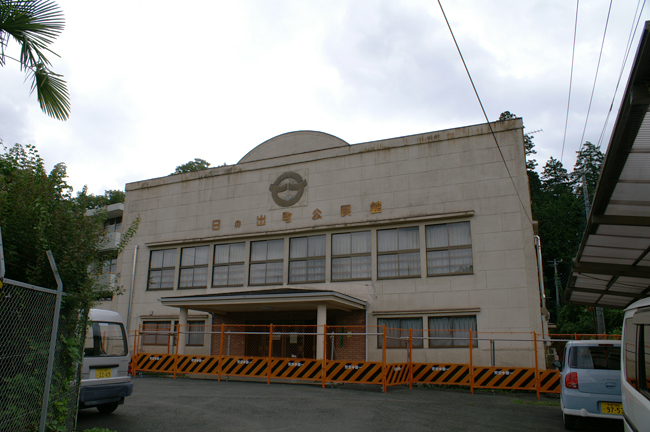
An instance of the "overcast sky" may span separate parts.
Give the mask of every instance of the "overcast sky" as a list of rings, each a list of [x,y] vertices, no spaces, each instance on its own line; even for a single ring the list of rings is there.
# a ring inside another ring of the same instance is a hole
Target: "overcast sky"
[[[263,0],[173,2],[164,0],[112,1],[58,0],[66,18],[66,28],[52,48],[61,58],[51,57],[54,71],[65,75],[73,106],[68,122],[53,120],[41,112],[17,63],[10,60],[0,71],[0,137],[8,147],[16,143],[36,145],[49,168],[59,162],[67,163],[69,182],[77,192],[86,184],[97,195],[108,189],[123,189],[126,183],[168,175],[179,165],[199,157],[214,165],[234,164],[255,146],[277,135],[296,130],[316,130],[335,135],[351,144],[483,123],[485,119],[436,0],[303,1]],[[538,162],[543,165],[550,156],[560,158],[564,138],[576,10],[575,1],[462,1],[441,0],[490,121],[507,109],[523,118],[527,132],[534,131]],[[616,88],[631,33],[637,29],[603,144],[606,149],[644,22],[650,15],[645,7],[638,26],[634,26],[638,0],[616,0],[611,10],[597,82],[583,141],[599,142]],[[583,134],[610,2],[606,0],[580,1],[570,110],[563,160],[570,172]]]

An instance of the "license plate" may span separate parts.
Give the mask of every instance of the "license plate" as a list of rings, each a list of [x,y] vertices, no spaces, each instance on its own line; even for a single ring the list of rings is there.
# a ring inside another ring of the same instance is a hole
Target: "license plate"
[[[96,378],[110,378],[111,376],[111,369],[109,368],[102,368],[100,369],[96,369]]]
[[[605,414],[612,414],[623,415],[623,411],[622,404],[620,403],[601,402],[601,412]]]

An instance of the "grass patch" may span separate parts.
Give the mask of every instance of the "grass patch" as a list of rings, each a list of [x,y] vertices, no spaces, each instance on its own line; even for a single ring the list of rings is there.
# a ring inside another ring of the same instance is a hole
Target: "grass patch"
[[[559,407],[561,403],[554,401],[531,401],[519,399],[513,399],[512,402],[518,404],[526,405],[545,406]]]

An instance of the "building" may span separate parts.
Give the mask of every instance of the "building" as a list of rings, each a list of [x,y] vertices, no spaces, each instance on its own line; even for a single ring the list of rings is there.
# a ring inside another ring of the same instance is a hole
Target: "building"
[[[118,285],[117,258],[112,257],[117,255],[117,249],[122,237],[122,221],[124,210],[124,203],[114,203],[99,209],[88,209],[85,214],[87,216],[93,216],[99,212],[103,212],[105,218],[104,225],[106,236],[105,242],[101,246],[101,253],[108,255],[114,255],[107,258],[107,264],[102,268],[101,275],[97,278],[98,292],[100,300],[96,307],[107,310],[115,310],[118,303],[113,301],[114,293]]]
[[[179,323],[194,325],[198,333],[180,341],[179,352],[204,354],[216,351],[215,342],[201,332],[204,326],[226,324],[254,325],[271,323],[278,325],[378,326],[416,330],[422,336],[429,330],[473,329],[482,332],[544,332],[545,321],[542,312],[521,118],[352,145],[332,135],[308,130],[283,134],[262,143],[233,165],[126,184],[125,226],[140,215],[140,228],[117,263],[125,295],[114,298],[116,309],[128,319],[130,328]],[[322,344],[301,336],[283,335],[274,346],[273,356],[322,358]],[[427,361],[443,356],[452,362],[455,345],[468,347],[468,342],[448,341],[444,344],[422,339],[412,347],[414,360]],[[370,337],[350,355],[374,360],[381,356],[381,339]],[[240,339],[242,355],[263,355],[268,345]],[[167,349],[167,342],[150,333],[141,340],[151,351]],[[531,352],[521,363],[532,364],[534,356]]]

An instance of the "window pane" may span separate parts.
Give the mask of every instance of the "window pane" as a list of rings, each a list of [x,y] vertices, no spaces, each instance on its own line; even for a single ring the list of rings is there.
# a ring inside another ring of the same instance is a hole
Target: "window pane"
[[[331,269],[333,281],[342,280],[346,280],[351,278],[351,258],[336,258],[332,259],[332,269]]]
[[[426,248],[435,248],[448,247],[447,225],[435,225],[431,226],[426,226]]]
[[[625,333],[626,337],[623,343],[626,351],[625,357],[626,359],[626,381],[632,386],[638,389],[636,373],[636,363],[637,353],[636,349],[637,341],[637,328],[641,328],[633,324],[631,318],[625,319]],[[650,328],[646,328],[646,332],[649,332]],[[647,355],[646,358],[650,359]]]
[[[378,255],[378,278],[397,277],[398,275],[398,271],[399,263],[397,254],[392,254],[388,255]]]
[[[301,238],[294,238],[290,239],[290,259],[299,258],[306,258],[308,255],[308,239],[306,236]]]
[[[162,271],[155,271],[153,270],[149,272],[149,287],[150,289],[154,289],[161,288]]]
[[[245,258],[245,243],[236,243],[230,245],[230,262],[244,262]]]
[[[273,262],[271,263],[267,263],[267,272],[266,283],[273,284],[283,284],[283,262]]]
[[[413,253],[399,254],[399,276],[415,276],[420,274],[420,255],[418,251],[417,253]]]
[[[250,264],[250,285],[261,285],[266,283],[266,263],[259,264]]]
[[[472,253],[471,249],[453,249],[449,251],[449,263],[450,265],[449,272],[454,273],[459,273],[472,272],[473,268],[472,263]]]
[[[449,250],[441,250],[439,251],[431,251],[427,252],[427,270],[429,275],[436,274],[444,274],[449,273]]]
[[[378,241],[378,252],[383,252],[398,251],[398,234],[396,228],[391,230],[381,230],[377,231]]]
[[[194,265],[207,265],[208,263],[209,247],[207,246],[201,246],[203,247],[199,247],[195,248],[195,261]]]
[[[175,265],[175,257],[176,249],[169,249],[164,251],[163,260],[163,267],[174,267]]]
[[[317,260],[308,260],[308,267],[307,280],[312,282],[315,281],[325,281],[325,259],[319,259]]]
[[[244,265],[241,264],[237,265],[229,265],[228,284],[231,285],[243,285],[244,279]]]
[[[452,327],[451,319],[447,317],[435,317],[433,318],[429,318],[429,347],[451,347],[453,344],[451,331]],[[447,337],[451,339],[443,339]]]
[[[150,268],[159,268],[163,267],[163,261],[164,251],[156,250],[158,251],[152,251],[151,255],[151,259]]]
[[[173,288],[174,270],[172,269],[168,269],[170,270],[162,270],[161,288]]]
[[[199,267],[194,269],[194,277],[193,281],[192,286],[197,287],[207,287],[207,282],[208,268],[206,267]]]
[[[251,261],[265,261],[267,256],[267,241],[260,241],[256,242],[251,242]]]
[[[399,228],[399,250],[406,250],[419,249],[419,227],[411,227],[407,228]]]
[[[351,262],[352,262],[351,271],[351,279],[371,279],[371,256],[359,256],[357,257],[352,257]]]
[[[215,247],[214,264],[227,264],[229,261],[230,249],[230,245],[226,244],[224,245],[216,245]]]
[[[289,276],[290,282],[305,282],[307,279],[307,261],[291,261],[289,269]]]
[[[191,287],[192,285],[194,269],[192,268],[187,268],[185,269],[181,269],[179,287]]]
[[[350,254],[351,250],[351,234],[348,233],[344,234],[336,234],[332,235],[332,255],[345,255]]]
[[[308,238],[308,257],[318,257],[325,256],[325,234],[320,236],[313,236]]]
[[[644,365],[640,366],[645,368],[645,376],[646,380],[645,383],[641,383],[641,388],[645,390],[644,395],[648,398],[647,392],[650,386],[650,325],[644,325],[643,328],[644,339],[643,348],[639,347],[640,349],[644,349]]]
[[[371,253],[371,235],[370,231],[364,231],[362,232],[356,232],[351,234],[351,254],[367,253]]]
[[[449,233],[449,245],[454,246],[471,245],[470,222],[463,222],[461,223],[454,223],[448,225]]]
[[[228,266],[214,266],[213,269],[213,286],[224,286],[228,284]]]
[[[283,238],[278,240],[272,240],[268,241],[268,253],[267,260],[282,260],[284,257],[284,242]]]
[[[454,331],[454,336],[455,340],[453,342],[453,346],[460,346],[469,347],[469,331],[476,332],[477,330],[476,317],[472,316],[473,317],[452,317],[452,328],[457,331]],[[473,346],[477,346],[477,341],[473,341]]]

